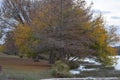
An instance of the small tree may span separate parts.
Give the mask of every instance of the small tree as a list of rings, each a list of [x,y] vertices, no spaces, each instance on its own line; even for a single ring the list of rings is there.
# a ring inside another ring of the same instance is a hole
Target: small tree
[[[24,24],[25,25],[18,25],[14,31],[14,36],[15,44],[17,47],[20,53],[20,55],[26,56],[29,57],[33,57],[37,55],[36,51],[34,50],[35,48],[34,49],[35,45],[34,47],[35,43],[37,46],[37,42],[31,29],[28,25]]]
[[[115,49],[110,46],[110,42],[108,42],[108,41],[115,42],[119,40],[119,36],[118,38],[116,34],[114,30],[114,32],[112,32],[112,35],[108,33],[111,33],[111,31],[107,32],[106,28],[105,30],[105,25],[103,20],[101,16],[98,17],[93,21],[94,27],[92,31],[92,34],[91,35],[93,39],[93,42],[91,46],[89,47],[95,51],[95,54],[94,55],[97,59],[99,61],[104,65],[112,65],[115,61],[116,63],[116,59],[111,57],[111,56],[115,56],[116,54],[116,49]],[[111,39],[115,39],[112,41],[111,40]],[[113,35],[115,36],[112,36]],[[112,37],[109,37],[110,36]]]

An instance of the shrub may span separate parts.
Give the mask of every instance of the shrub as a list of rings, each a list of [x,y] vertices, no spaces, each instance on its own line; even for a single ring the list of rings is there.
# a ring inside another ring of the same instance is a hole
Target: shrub
[[[71,69],[75,69],[79,67],[80,63],[76,61],[72,61],[67,63],[70,68]]]
[[[56,61],[54,65],[53,66],[53,76],[61,78],[67,77],[71,77],[71,75],[69,71],[69,66],[65,63],[61,61]]]

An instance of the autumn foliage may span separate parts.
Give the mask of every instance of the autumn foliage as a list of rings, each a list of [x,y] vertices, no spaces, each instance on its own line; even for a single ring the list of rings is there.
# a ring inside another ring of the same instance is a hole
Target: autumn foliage
[[[109,65],[113,63],[115,61],[109,56],[114,56],[116,52],[116,50],[111,47],[110,44],[111,42],[115,42],[119,40],[117,35],[116,35],[115,31],[107,31],[105,27],[104,21],[101,15],[96,16],[98,17],[93,17],[94,13],[91,10],[91,6],[87,6],[85,1],[83,0],[76,0],[76,2],[73,0],[45,0],[35,1],[33,0],[33,2],[26,1],[26,3],[33,5],[39,3],[39,6],[35,6],[28,9],[28,5],[26,6],[28,10],[28,11],[26,14],[24,10],[20,10],[23,15],[23,16],[26,21],[21,24],[17,25],[13,32],[13,37],[15,45],[18,49],[20,55],[28,56],[30,57],[37,56],[41,54],[49,55],[49,62],[51,63],[55,63],[55,61],[60,60],[66,62],[74,60],[76,58],[78,59],[86,57],[91,57],[104,64],[105,65]],[[19,5],[14,7],[22,8],[23,9],[21,5],[19,7]],[[28,13],[29,15],[27,19],[26,20],[26,15]],[[110,41],[111,37],[113,39],[114,37],[114,40]],[[71,57],[75,58],[71,60],[70,59]],[[15,4],[21,4],[16,2],[15,2]],[[112,36],[114,33],[116,36]],[[34,14],[30,13],[33,12]],[[13,1],[12,4],[14,4]],[[26,5],[25,3],[24,6]]]

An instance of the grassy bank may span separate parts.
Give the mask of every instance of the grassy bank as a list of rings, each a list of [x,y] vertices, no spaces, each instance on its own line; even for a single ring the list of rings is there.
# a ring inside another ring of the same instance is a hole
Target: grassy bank
[[[6,55],[1,54],[0,57],[0,66],[2,66],[2,72],[0,72],[0,80],[39,80],[45,78],[49,78],[53,77],[51,75],[51,71],[50,66],[47,61],[42,61],[42,60],[39,62],[35,62],[31,59],[24,58],[22,59],[16,56],[12,56]]]

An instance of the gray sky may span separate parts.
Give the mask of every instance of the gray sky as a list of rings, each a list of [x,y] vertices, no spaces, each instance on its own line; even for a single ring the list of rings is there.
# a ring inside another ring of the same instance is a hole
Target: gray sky
[[[93,3],[93,7],[92,8],[97,12],[101,12],[102,13],[107,24],[112,25],[120,26],[120,0],[86,0],[88,3],[89,5],[92,1]]]

